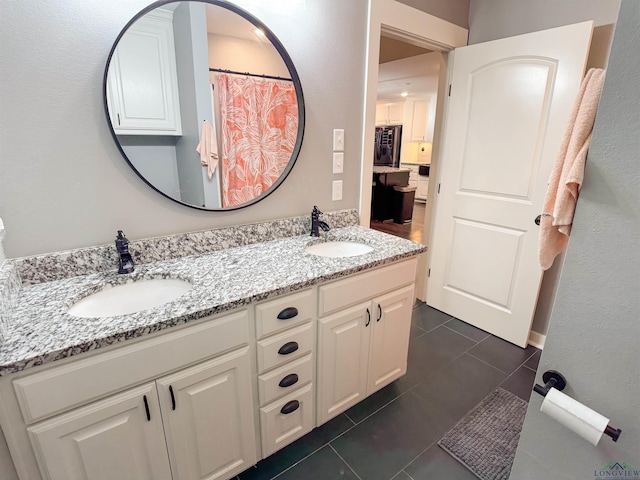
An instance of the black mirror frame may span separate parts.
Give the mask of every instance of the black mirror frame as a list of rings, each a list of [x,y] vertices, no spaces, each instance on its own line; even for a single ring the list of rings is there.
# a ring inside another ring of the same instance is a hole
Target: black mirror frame
[[[305,106],[300,79],[293,63],[288,53],[273,32],[259,20],[244,10],[223,0],[159,0],[146,7],[135,15],[123,28],[117,37],[109,53],[103,76],[103,102],[107,123],[114,141],[119,151],[134,172],[150,187],[158,193],[176,203],[199,210],[213,212],[238,210],[255,204],[264,199],[276,190],[283,182],[289,174],[298,158],[301,148],[304,135],[305,123]],[[137,170],[124,151],[117,137],[110,118],[107,97],[107,84],[109,67],[116,48],[123,36],[132,24],[151,11],[166,4],[179,2],[181,1],[191,1],[219,6],[238,14],[258,28],[262,29],[268,39],[280,55],[290,73],[295,89],[298,106],[298,129],[296,141],[291,157],[286,167],[276,182],[258,197],[241,205],[225,208],[207,208],[186,203],[180,200],[176,199],[161,191],[152,184]]]

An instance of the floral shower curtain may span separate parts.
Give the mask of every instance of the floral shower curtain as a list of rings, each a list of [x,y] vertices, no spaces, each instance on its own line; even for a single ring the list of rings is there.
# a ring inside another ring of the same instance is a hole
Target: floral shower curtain
[[[251,201],[269,188],[279,177],[288,164],[296,142],[298,126],[298,110],[294,84],[286,81],[275,81],[222,74],[218,77],[222,131],[222,195],[223,207],[232,207]]]

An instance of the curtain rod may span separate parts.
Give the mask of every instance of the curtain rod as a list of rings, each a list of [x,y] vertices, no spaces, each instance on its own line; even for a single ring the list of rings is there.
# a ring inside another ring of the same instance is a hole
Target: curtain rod
[[[257,77],[268,79],[280,80],[287,81],[292,81],[292,79],[278,76],[273,76],[261,74],[255,74],[247,72],[242,72],[230,70],[213,68],[209,68],[209,72],[217,72],[248,76]]]

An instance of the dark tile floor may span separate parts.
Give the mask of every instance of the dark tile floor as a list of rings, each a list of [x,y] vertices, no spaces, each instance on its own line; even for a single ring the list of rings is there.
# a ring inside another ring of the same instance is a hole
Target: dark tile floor
[[[315,430],[239,475],[239,480],[330,480],[334,479],[387,480],[424,480],[428,479],[475,480],[475,476],[435,444],[448,430],[498,385],[528,401],[541,352],[534,347],[520,348],[419,302],[413,310],[408,370],[406,375]]]

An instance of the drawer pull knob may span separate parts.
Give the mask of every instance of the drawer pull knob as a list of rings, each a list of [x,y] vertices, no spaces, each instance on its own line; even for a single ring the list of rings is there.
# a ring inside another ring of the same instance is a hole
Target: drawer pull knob
[[[279,382],[279,386],[282,387],[288,387],[298,382],[299,378],[297,374],[293,373],[288,375],[287,375]]]
[[[382,309],[380,304],[378,304],[378,316],[376,320],[376,322],[379,322],[381,320],[382,316]]]
[[[296,317],[299,313],[297,308],[293,307],[289,307],[284,309],[276,316],[280,320],[287,320]]]
[[[282,408],[280,412],[283,414],[289,414],[295,411],[299,408],[300,404],[301,403],[297,400],[294,400],[287,402]]]
[[[367,320],[365,324],[365,327],[368,327],[371,321],[371,314],[368,308],[366,310],[367,316]]]
[[[299,346],[297,342],[292,341],[285,344],[278,350],[278,353],[282,355],[287,355],[292,353],[298,350]]]

